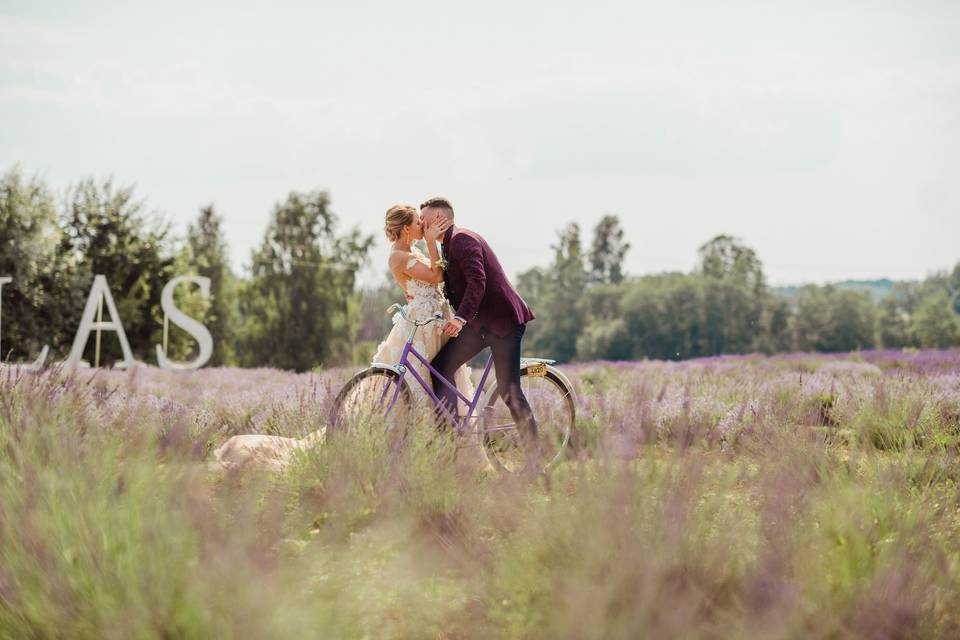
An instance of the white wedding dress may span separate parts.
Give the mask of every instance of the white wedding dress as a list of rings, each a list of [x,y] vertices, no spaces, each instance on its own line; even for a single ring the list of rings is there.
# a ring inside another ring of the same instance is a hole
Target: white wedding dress
[[[394,365],[398,363],[413,327],[412,323],[430,318],[439,310],[446,317],[452,317],[453,313],[449,303],[438,286],[411,278],[406,285],[407,292],[412,298],[405,307],[409,321],[403,319],[400,313],[393,315],[393,326],[386,339],[379,345],[372,362]],[[443,320],[419,328],[412,345],[427,361],[431,361],[450,338],[442,333]],[[471,373],[469,366],[463,365],[456,371],[454,382],[459,391],[471,400],[475,389],[470,378]],[[408,358],[410,367],[414,367],[428,385],[432,384],[430,370],[411,354]],[[417,260],[429,265],[429,260],[415,246],[410,249],[417,257],[408,260],[407,268],[413,267]],[[407,374],[406,380],[414,390],[420,386],[412,375]],[[458,408],[461,415],[465,413],[466,405],[462,400],[458,400]]]
[[[321,428],[301,438],[295,438],[262,434],[245,434],[232,436],[212,452],[212,459],[208,465],[211,470],[228,470],[248,468],[281,471],[289,464],[290,458],[295,450],[308,450],[320,445],[325,441],[326,427]]]

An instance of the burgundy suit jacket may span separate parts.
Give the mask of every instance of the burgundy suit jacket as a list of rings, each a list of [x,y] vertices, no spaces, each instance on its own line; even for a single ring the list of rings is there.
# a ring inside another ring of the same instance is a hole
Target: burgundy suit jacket
[[[451,227],[444,235],[441,246],[447,265],[444,275],[445,293],[459,316],[475,329],[482,332],[484,328],[501,337],[506,337],[519,327],[536,317],[511,284],[494,252],[483,238],[475,232],[457,227]]]

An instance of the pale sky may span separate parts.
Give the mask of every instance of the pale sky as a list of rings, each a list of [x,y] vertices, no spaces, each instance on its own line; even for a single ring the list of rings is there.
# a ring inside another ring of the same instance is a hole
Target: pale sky
[[[234,265],[240,270],[262,236],[271,208],[291,190],[328,189],[342,226],[356,225],[379,238],[367,276],[379,279],[387,253],[381,230],[386,208],[444,194],[456,205],[458,223],[485,234],[511,274],[549,261],[556,230],[572,220],[589,230],[605,212],[620,215],[632,246],[626,267],[632,275],[693,268],[697,247],[717,233],[736,234],[757,251],[773,284],[885,277],[909,279],[954,266],[960,255],[960,2],[919,0],[703,2],[276,2],[57,2],[0,0],[0,171],[18,164],[60,189],[88,175],[133,185],[150,208],[168,216],[181,234],[202,205],[213,202],[224,217]]]

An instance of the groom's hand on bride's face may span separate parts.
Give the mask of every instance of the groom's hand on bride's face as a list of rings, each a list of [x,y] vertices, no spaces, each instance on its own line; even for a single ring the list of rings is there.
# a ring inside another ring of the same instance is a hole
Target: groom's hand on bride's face
[[[442,329],[443,333],[451,337],[457,337],[461,331],[463,327],[463,323],[456,319],[447,320]]]
[[[437,216],[431,224],[427,225],[424,230],[424,237],[429,241],[435,241],[442,237],[446,230],[451,226],[452,222],[443,216]]]

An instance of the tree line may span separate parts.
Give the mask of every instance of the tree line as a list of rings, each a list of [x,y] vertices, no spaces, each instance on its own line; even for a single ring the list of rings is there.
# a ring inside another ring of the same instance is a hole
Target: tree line
[[[518,290],[533,307],[538,318],[528,329],[525,346],[530,353],[548,354],[563,361],[662,359],[674,360],[722,354],[791,352],[796,351],[840,352],[877,348],[942,348],[960,346],[960,262],[949,272],[934,273],[922,281],[895,283],[891,292],[878,301],[866,292],[830,285],[800,287],[794,296],[786,297],[768,285],[757,253],[738,239],[721,234],[699,247],[697,266],[689,273],[672,272],[632,277],[624,275],[623,261],[629,247],[617,216],[605,216],[593,231],[592,245],[585,249],[578,224],[570,224],[558,234],[552,264],[523,272],[518,279]]]
[[[23,361],[35,357],[44,344],[50,346],[50,361],[64,357],[69,351],[94,275],[105,274],[136,359],[152,363],[154,345],[164,343],[160,295],[164,284],[176,275],[194,274],[211,278],[209,297],[182,285],[174,295],[179,308],[205,324],[215,340],[211,365],[268,366],[297,370],[367,362],[391,325],[382,310],[403,296],[386,274],[382,285],[360,289],[356,280],[375,242],[357,229],[342,230],[325,191],[291,192],[273,207],[262,241],[252,252],[244,275],[231,271],[221,216],[211,204],[200,209],[183,238],[173,235],[170,224],[135,196],[133,188],[87,178],[57,194],[42,180],[13,167],[0,178],[0,275],[13,278],[0,289],[0,360]],[[701,246],[695,270],[630,277],[623,266],[630,247],[618,218],[608,214],[595,226],[589,247],[584,246],[579,225],[571,224],[559,232],[551,264],[520,273],[515,284],[538,316],[526,332],[525,351],[568,362],[582,360],[680,359],[726,353],[805,351],[843,351],[881,347],[947,347],[960,345],[960,266],[915,283],[896,283],[891,293],[877,302],[865,293],[832,286],[804,286],[790,299],[768,286],[757,253],[735,238],[720,235]],[[189,334],[171,326],[166,343],[168,358],[190,359],[197,348]],[[100,362],[107,365],[122,359],[118,341],[106,332]],[[94,341],[90,342],[83,357],[93,363]]]
[[[211,278],[210,296],[181,287],[174,293],[177,307],[205,324],[213,336],[215,351],[209,365],[270,366],[301,371],[355,360],[354,341],[362,296],[355,281],[374,240],[354,229],[341,233],[326,191],[293,192],[274,206],[262,242],[252,251],[249,273],[241,278],[230,269],[222,219],[212,205],[201,208],[184,237],[174,237],[170,223],[146,207],[129,186],[118,186],[111,180],[84,179],[57,195],[44,181],[13,168],[0,177],[0,275],[13,278],[0,290],[3,324],[0,336],[0,359],[6,362],[30,360],[47,344],[52,361],[68,354],[95,274],[105,274],[135,359],[152,363],[154,345],[163,343],[163,319],[159,300],[164,284],[176,275],[193,274]],[[171,326],[167,342],[168,358],[190,359],[197,346],[187,333]],[[118,340],[108,331],[103,339],[100,363],[108,365],[123,359]],[[95,344],[90,340],[83,357],[93,363]]]

